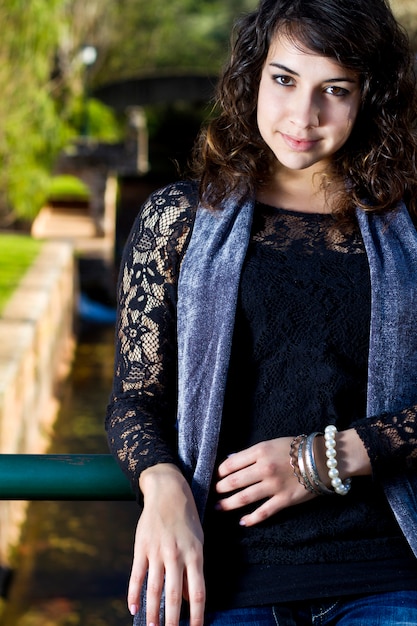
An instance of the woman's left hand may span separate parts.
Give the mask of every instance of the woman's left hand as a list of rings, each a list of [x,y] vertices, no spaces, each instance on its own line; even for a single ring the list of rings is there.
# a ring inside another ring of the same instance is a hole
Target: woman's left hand
[[[290,454],[291,437],[284,437],[259,443],[249,448],[234,454],[221,463],[218,470],[219,480],[215,488],[219,494],[234,493],[218,501],[218,509],[226,511],[237,509],[258,502],[263,501],[253,512],[242,517],[240,524],[246,526],[251,526],[261,522],[283,509],[287,507],[308,501],[316,496],[308,491],[298,482],[290,463]]]

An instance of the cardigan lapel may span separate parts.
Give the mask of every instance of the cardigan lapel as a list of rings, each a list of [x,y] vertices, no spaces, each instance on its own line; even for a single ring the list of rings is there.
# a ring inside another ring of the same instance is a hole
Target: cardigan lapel
[[[197,213],[193,231],[181,268],[178,289],[177,327],[178,341],[178,446],[184,472],[191,483],[199,514],[203,515],[215,461],[231,347],[240,275],[250,236],[254,204],[252,200],[240,202],[232,198],[219,210],[215,212],[199,207]]]

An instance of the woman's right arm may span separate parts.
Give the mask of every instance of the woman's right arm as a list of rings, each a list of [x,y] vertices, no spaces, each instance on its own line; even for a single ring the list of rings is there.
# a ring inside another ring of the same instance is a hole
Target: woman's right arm
[[[124,249],[118,281],[118,307],[113,384],[107,409],[106,426],[110,450],[129,479],[135,492],[140,500],[139,478],[143,470],[158,463],[178,463],[176,448],[176,382],[177,362],[176,314],[177,283],[181,260],[190,235],[192,223],[192,201],[187,190],[178,185],[154,193],[140,211]]]
[[[158,624],[160,604],[162,591],[165,586],[165,624],[178,624],[183,597],[189,602],[190,626],[202,626],[204,621],[205,589],[203,573],[203,533],[193,497],[189,485],[175,465],[160,464],[143,471],[140,480],[140,485],[144,498],[144,508],[137,527],[133,562],[128,594],[128,603],[131,613],[135,614],[139,609],[141,589],[147,574],[146,617],[147,624]]]
[[[184,580],[193,596],[192,606],[195,626],[201,624],[201,609],[204,587],[202,576],[202,533],[191,491],[180,471],[176,450],[176,373],[177,369],[176,320],[176,289],[180,263],[190,235],[195,201],[188,186],[177,185],[153,195],[143,208],[134,226],[124,252],[119,281],[114,380],[106,421],[110,449],[128,477],[139,499],[143,498],[144,506],[137,528],[134,560],[128,601],[132,612],[139,608],[139,593],[147,572],[149,577],[147,599],[148,623],[158,624],[159,601],[165,575],[169,595],[166,599],[166,612],[176,621]]]

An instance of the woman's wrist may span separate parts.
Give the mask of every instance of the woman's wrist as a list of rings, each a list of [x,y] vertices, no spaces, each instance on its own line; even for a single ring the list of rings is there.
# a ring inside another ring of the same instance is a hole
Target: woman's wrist
[[[158,463],[142,471],[139,480],[139,487],[144,496],[148,493],[154,491],[159,486],[166,486],[174,484],[183,485],[186,481],[184,476],[180,470],[175,464],[167,463]]]
[[[370,460],[362,441],[354,428],[335,433],[337,453],[337,465],[341,479],[344,480],[353,476],[370,475],[372,472]],[[315,442],[315,456],[318,472],[326,486],[330,487],[330,480],[328,476],[328,468],[326,464],[327,458],[324,437],[316,437]]]
[[[331,495],[335,493],[339,495],[347,495],[351,487],[351,477],[371,474],[371,463],[364,445],[357,432],[353,428],[338,433],[336,426],[328,425],[325,429],[324,433],[314,432],[309,435],[299,435],[292,440],[290,446],[290,462],[294,474],[298,481],[307,491],[319,495]]]

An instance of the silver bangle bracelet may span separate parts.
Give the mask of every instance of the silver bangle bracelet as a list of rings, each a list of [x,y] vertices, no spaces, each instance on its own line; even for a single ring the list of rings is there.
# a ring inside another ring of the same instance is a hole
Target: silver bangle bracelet
[[[314,491],[320,495],[334,495],[335,492],[327,487],[320,478],[315,461],[314,450],[314,442],[316,437],[323,433],[315,432],[308,436],[305,445],[305,464],[307,473],[310,479],[310,483],[315,487]]]
[[[304,447],[306,442],[308,438],[306,437],[301,439],[298,449],[298,465],[300,472],[303,486],[311,493],[316,493],[314,486],[311,482],[305,468],[304,455]]]

